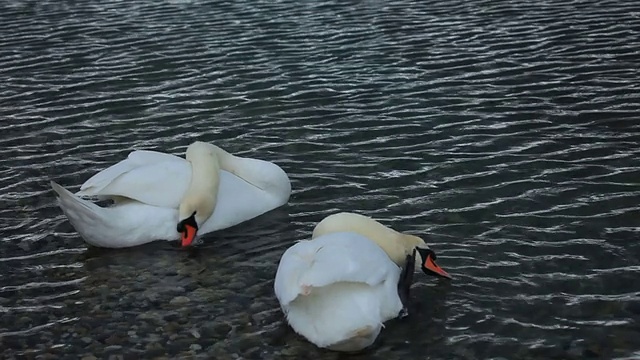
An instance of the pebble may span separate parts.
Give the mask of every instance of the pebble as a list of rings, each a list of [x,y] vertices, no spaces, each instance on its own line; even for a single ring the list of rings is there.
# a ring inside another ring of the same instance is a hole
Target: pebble
[[[173,305],[182,305],[186,304],[190,302],[190,300],[188,297],[184,296],[177,296],[170,300],[170,304]]]
[[[159,296],[157,293],[153,292],[146,292],[142,294],[144,295],[143,296],[150,301],[152,301],[154,302],[159,300]]]
[[[253,336],[246,335],[239,337],[236,341],[236,345],[238,349],[238,350],[245,351],[255,346],[259,346],[261,345],[260,338]]]
[[[60,358],[57,355],[53,354],[46,353],[44,354],[39,355],[35,358],[38,360],[47,360],[51,359],[51,360]]]
[[[87,355],[82,357],[81,360],[97,360],[97,356],[96,358],[95,356],[91,354],[92,355]]]
[[[171,322],[176,321],[180,319],[180,315],[176,312],[174,311],[173,311],[166,313],[163,317],[163,319],[169,322]]]
[[[163,329],[164,333],[176,333],[180,331],[181,329],[180,325],[176,323],[171,322],[166,324]]]
[[[180,286],[175,286],[171,287],[167,287],[159,289],[158,290],[159,293],[175,294],[181,294],[185,293],[185,288]]]
[[[247,286],[246,283],[239,281],[235,280],[237,281],[232,281],[227,284],[227,286],[229,289],[236,290],[246,289]]]
[[[281,355],[286,356],[296,356],[298,352],[295,348],[291,347],[286,347],[280,351]]]
[[[225,346],[224,342],[220,341],[215,343],[211,346],[207,348],[207,353],[211,358],[216,359],[224,357],[224,354],[228,356],[228,352]]]
[[[74,330],[78,335],[82,337],[83,336],[87,335],[89,332],[87,328],[83,326],[78,326],[74,328]]]
[[[122,312],[118,311],[113,311],[111,314],[112,318],[114,319],[118,319],[122,318],[123,314]]]
[[[147,334],[147,341],[152,342],[160,342],[162,341],[162,337],[160,335],[153,333],[149,333],[151,334]]]
[[[146,350],[151,351],[157,350],[161,350],[164,348],[159,343],[155,342],[150,342],[152,343],[149,343],[145,346]]]
[[[262,351],[262,349],[261,348],[256,346],[257,347],[253,347],[245,351],[244,356],[246,358],[254,358],[259,357],[257,358],[261,358],[264,357],[260,355]]]
[[[156,342],[148,343],[145,347],[145,357],[150,359],[154,358],[158,356],[166,355],[166,352],[163,346]]]
[[[190,345],[190,350],[194,351],[198,351],[202,350],[202,346],[198,344],[194,344]]]
[[[199,332],[195,329],[192,329],[188,331],[193,335],[191,336],[195,337],[197,339],[199,339],[201,336]]]
[[[203,337],[209,338],[226,337],[231,330],[232,330],[232,326],[228,323],[224,323],[208,322],[201,326],[200,331]]]
[[[161,322],[162,320],[162,318],[160,314],[153,312],[143,312],[137,316],[138,319],[143,320],[148,320],[157,322]]]
[[[120,344],[124,341],[118,335],[114,334],[113,334],[105,340],[105,344],[108,345],[115,345]]]

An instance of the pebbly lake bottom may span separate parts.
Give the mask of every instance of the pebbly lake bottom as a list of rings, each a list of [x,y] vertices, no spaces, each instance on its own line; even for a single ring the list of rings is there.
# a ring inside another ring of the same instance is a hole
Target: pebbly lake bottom
[[[558,323],[546,326],[531,324],[525,327],[515,319],[499,319],[489,310],[472,325],[456,326],[451,324],[464,313],[455,308],[473,306],[467,297],[474,296],[478,302],[492,297],[491,291],[467,292],[475,286],[458,273],[451,282],[418,275],[412,290],[409,318],[388,321],[374,346],[358,353],[344,354],[318,349],[293,332],[287,325],[273,293],[273,278],[281,250],[288,240],[303,233],[303,227],[292,225],[285,207],[236,227],[204,236],[196,247],[182,250],[177,242],[156,242],[134,248],[120,249],[79,248],[74,251],[59,251],[58,259],[65,258],[68,264],[40,270],[46,277],[42,281],[55,281],[55,287],[22,287],[11,292],[4,291],[0,306],[12,305],[17,311],[3,312],[0,322],[27,330],[2,334],[1,343],[6,358],[44,359],[70,358],[93,359],[179,358],[184,359],[295,359],[308,357],[324,359],[539,359],[586,359],[633,358],[638,345],[638,324],[631,322],[620,324],[619,317],[637,318],[640,313],[640,304],[636,302],[612,302],[596,301],[578,306],[556,306],[551,296],[547,305],[536,304],[531,322],[546,323],[553,317]],[[583,327],[567,325],[567,319],[584,319],[595,317],[612,321],[582,321]],[[70,225],[62,223],[60,227],[68,231]],[[266,223],[277,224],[268,229]],[[611,332],[608,325],[617,325]],[[520,339],[538,339],[528,342]]]

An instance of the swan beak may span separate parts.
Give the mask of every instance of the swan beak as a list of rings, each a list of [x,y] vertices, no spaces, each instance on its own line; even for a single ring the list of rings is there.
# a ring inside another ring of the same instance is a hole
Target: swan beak
[[[433,256],[432,254],[428,254],[424,263],[423,266],[432,275],[443,277],[448,279],[452,279],[452,278],[446,271],[436,264],[434,260],[433,261]]]
[[[182,232],[181,239],[182,246],[185,247],[190,246],[195,238],[197,232],[197,228],[191,225],[187,224],[185,224]]]

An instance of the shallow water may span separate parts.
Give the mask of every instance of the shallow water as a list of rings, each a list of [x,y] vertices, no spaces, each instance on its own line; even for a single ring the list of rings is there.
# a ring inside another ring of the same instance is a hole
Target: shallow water
[[[424,236],[437,252],[440,265],[455,277],[450,283],[418,274],[408,320],[389,322],[373,349],[353,359],[535,359],[640,358],[640,255],[638,201],[640,197],[640,94],[640,7],[633,1],[374,1],[62,1],[2,1],[0,16],[0,126],[0,198],[3,227],[0,248],[0,346],[4,358],[119,358],[185,357],[226,359],[345,358],[306,343],[285,326],[271,287],[279,256],[296,240],[308,238],[315,223],[334,211],[349,210],[370,215],[397,229]],[[234,153],[274,161],[289,173],[294,190],[288,205],[237,227],[205,236],[202,246],[187,252],[165,241],[125,250],[89,249],[62,215],[48,184],[51,179],[73,189],[94,173],[122,159],[133,149],[152,149],[181,155],[194,139],[213,142]]]

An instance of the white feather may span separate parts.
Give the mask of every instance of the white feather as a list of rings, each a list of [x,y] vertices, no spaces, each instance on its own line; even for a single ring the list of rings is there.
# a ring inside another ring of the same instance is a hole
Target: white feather
[[[275,292],[289,323],[294,330],[318,346],[347,351],[359,350],[372,344],[377,337],[384,322],[397,316],[402,307],[397,290],[398,281],[401,270],[378,245],[369,239],[359,234],[347,232],[338,232],[320,236],[312,240],[299,242],[290,248],[283,254],[276,275],[274,286]]]
[[[179,157],[152,151],[134,151],[124,160],[98,173],[85,182],[78,193],[74,195],[59,185],[52,182],[52,186],[58,195],[61,208],[80,235],[89,243],[96,246],[116,248],[134,246],[157,240],[178,240],[180,235],[176,229],[178,218],[178,207],[191,182],[191,163]],[[198,235],[204,234],[239,224],[283,205],[288,201],[291,191],[291,184],[285,172],[275,164],[263,160],[235,157],[233,165],[238,167],[228,171],[220,170],[220,183],[214,212],[199,228]],[[113,206],[101,207],[81,197],[89,196],[118,200]],[[246,178],[235,176],[234,171]]]
[[[133,199],[146,204],[164,207],[178,207],[179,204],[191,181],[191,165],[188,161],[173,155],[150,151],[135,151],[129,154],[128,158],[96,174],[82,184],[80,190],[76,194],[83,197],[88,196],[95,196],[102,199],[117,196]]]

